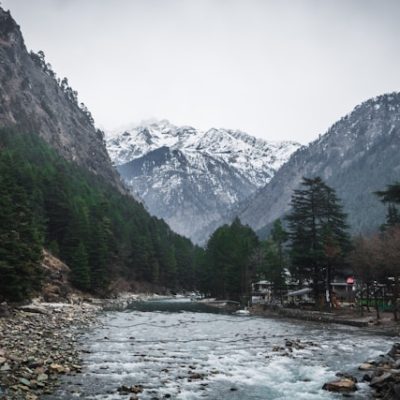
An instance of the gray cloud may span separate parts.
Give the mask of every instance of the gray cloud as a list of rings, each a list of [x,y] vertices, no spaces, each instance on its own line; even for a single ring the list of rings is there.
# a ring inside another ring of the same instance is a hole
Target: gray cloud
[[[381,0],[167,0],[2,0],[3,7],[9,8],[22,27],[28,48],[44,51],[59,76],[66,76],[93,113],[97,123],[108,129],[150,118],[166,118],[177,124],[188,124],[205,129],[213,126],[238,128],[265,139],[294,139],[304,143],[314,138],[361,101],[381,93],[400,89],[399,68],[400,1]]]

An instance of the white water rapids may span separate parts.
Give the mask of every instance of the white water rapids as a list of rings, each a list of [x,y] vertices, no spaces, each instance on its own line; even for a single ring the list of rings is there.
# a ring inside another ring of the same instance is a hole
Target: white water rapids
[[[82,336],[82,347],[89,352],[84,354],[83,374],[65,378],[59,390],[47,399],[129,399],[133,394],[121,394],[116,390],[122,385],[142,385],[145,390],[137,395],[140,400],[173,399],[253,400],[293,399],[316,400],[342,398],[342,396],[321,390],[324,383],[335,378],[336,372],[345,372],[362,376],[357,370],[360,363],[384,353],[390,349],[392,342],[390,338],[362,334],[356,328],[297,321],[278,320],[263,318],[216,313],[189,301],[170,300],[161,302],[154,301],[138,303],[136,308],[122,312],[106,312],[101,318],[102,325]],[[368,399],[368,385],[361,383],[353,399]],[[285,344],[285,339],[301,344],[291,352]]]

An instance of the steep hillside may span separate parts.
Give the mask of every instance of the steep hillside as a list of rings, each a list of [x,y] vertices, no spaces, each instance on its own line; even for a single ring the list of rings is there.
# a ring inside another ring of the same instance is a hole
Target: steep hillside
[[[302,177],[320,176],[331,186],[336,189],[339,196],[342,200],[346,211],[349,215],[349,222],[354,233],[374,231],[384,221],[385,209],[373,192],[383,188],[388,184],[400,179],[400,93],[392,93],[383,95],[369,100],[356,107],[352,112],[333,125],[325,135],[294,153],[290,159],[277,173],[272,180],[236,212],[242,220],[258,230],[262,229],[287,212],[292,192],[297,188]]]
[[[96,130],[90,113],[84,105],[78,105],[76,93],[69,86],[66,79],[59,81],[41,53],[28,55],[19,28],[8,12],[0,11],[0,278],[0,301],[20,301],[39,292],[45,283],[40,267],[43,247],[48,249],[69,266],[71,283],[81,290],[107,294],[114,280],[124,280],[127,288],[132,282],[143,282],[166,288],[194,288],[196,284],[196,254],[202,250],[194,247],[190,240],[174,233],[165,222],[152,216],[128,193],[109,159],[102,132]]]
[[[103,133],[94,127],[92,118],[86,107],[78,104],[77,93],[70,88],[66,79],[60,81],[45,60],[43,54],[28,53],[19,27],[10,14],[0,8],[0,127],[18,125],[25,131],[36,132],[65,158],[75,162],[94,173],[102,176],[116,186],[123,190],[118,176],[112,166],[104,144]]]
[[[213,129],[203,132],[187,126],[177,127],[164,120],[141,125],[117,135],[111,135],[107,141],[108,150],[121,175],[132,191],[142,199],[151,213],[166,220],[174,230],[199,242],[203,241],[211,231],[206,231],[209,224],[220,219],[230,206],[245,199],[269,181],[278,169],[300,145],[293,142],[272,143],[255,138],[241,131],[222,129]]]

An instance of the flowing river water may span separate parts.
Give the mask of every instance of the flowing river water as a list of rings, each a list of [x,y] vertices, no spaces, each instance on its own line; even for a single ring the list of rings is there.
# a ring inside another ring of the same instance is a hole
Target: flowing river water
[[[294,399],[316,400],[342,398],[342,396],[321,390],[324,383],[335,378],[336,372],[345,372],[361,376],[357,369],[360,363],[387,352],[393,343],[390,338],[364,334],[355,328],[289,320],[272,319],[223,313],[200,304],[183,299],[175,300],[137,302],[132,308],[122,312],[106,312],[101,317],[101,325],[83,335],[81,343],[84,351],[83,373],[64,378],[58,391],[47,399],[57,400],[82,398],[87,399],[130,399],[132,394],[119,393],[117,389],[122,385],[142,385],[144,390],[137,395],[140,400],[173,399],[253,400]],[[359,383],[359,388],[353,399],[369,399],[368,385]]]

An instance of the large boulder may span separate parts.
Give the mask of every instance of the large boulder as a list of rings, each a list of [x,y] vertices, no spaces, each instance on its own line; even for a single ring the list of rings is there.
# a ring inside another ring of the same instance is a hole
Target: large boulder
[[[357,390],[357,386],[355,380],[350,378],[341,378],[341,379],[325,383],[322,388],[322,389],[333,392],[338,392],[342,393],[343,392],[347,393],[349,392],[353,392]]]

